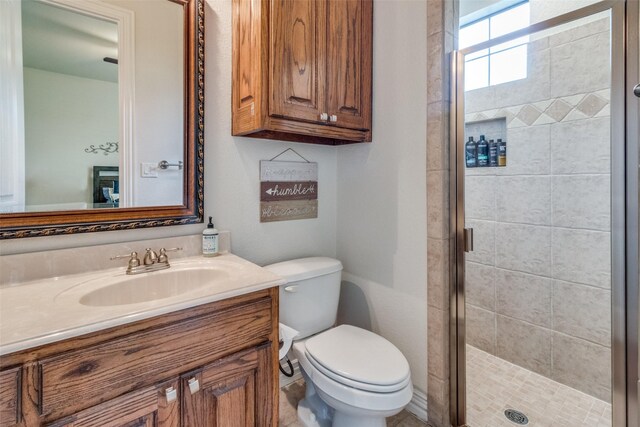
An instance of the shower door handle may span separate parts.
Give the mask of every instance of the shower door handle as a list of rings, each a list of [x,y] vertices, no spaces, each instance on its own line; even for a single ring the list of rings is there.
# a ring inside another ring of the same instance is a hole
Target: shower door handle
[[[473,250],[473,228],[466,228],[463,230],[464,250],[466,252],[472,252]]]
[[[640,97],[640,84],[637,84],[634,88],[633,90],[634,94],[636,97]]]

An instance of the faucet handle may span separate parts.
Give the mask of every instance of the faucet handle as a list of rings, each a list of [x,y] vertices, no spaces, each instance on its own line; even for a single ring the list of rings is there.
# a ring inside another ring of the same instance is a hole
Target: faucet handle
[[[140,266],[140,260],[138,257],[138,253],[134,251],[127,255],[117,255],[110,258],[110,260],[114,260],[126,258],[129,258],[128,267],[129,269]]]
[[[173,252],[180,251],[184,248],[180,247],[175,247],[177,248],[171,248],[165,249],[167,248],[161,248],[159,253],[157,262],[160,263],[168,263],[168,257],[166,253],[169,252]]]
[[[176,247],[174,248],[161,248],[160,250],[161,254],[163,252],[174,252],[183,250],[183,248],[181,247]]]

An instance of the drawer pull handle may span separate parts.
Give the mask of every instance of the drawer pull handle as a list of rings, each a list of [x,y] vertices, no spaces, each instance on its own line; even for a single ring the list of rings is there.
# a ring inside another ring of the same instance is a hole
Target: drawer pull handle
[[[167,402],[170,402],[168,403],[175,401],[177,398],[177,392],[175,388],[174,387],[170,387],[165,390],[165,394]]]
[[[196,393],[200,390],[199,382],[195,377],[188,380],[188,384],[191,394],[195,394]]]
[[[297,291],[298,286],[288,286],[284,288],[285,292],[292,293],[298,292]]]
[[[320,120],[325,121],[327,121],[329,118],[328,113],[321,113],[320,116]]]
[[[333,122],[337,122],[337,115],[331,115],[330,117],[330,121]]]

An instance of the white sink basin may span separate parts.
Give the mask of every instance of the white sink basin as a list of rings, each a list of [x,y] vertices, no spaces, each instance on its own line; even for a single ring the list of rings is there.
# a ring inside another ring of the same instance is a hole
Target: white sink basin
[[[115,280],[105,280],[100,288],[90,291],[79,298],[79,303],[86,306],[113,306],[140,303],[173,297],[207,287],[215,288],[216,283],[228,278],[230,273],[219,268],[196,267],[171,270],[171,269],[158,272],[144,273],[138,275],[119,277]]]
[[[102,274],[86,280],[79,281],[56,295],[55,301],[59,303],[78,303],[83,306],[94,307],[111,307],[149,303],[156,301],[184,299],[194,295],[214,294],[224,292],[237,283],[238,269],[236,264],[220,261],[213,263],[193,262],[173,264],[169,269],[131,275],[125,275],[123,269],[115,274]]]
[[[169,269],[135,275],[126,275],[124,267],[39,280],[15,286],[0,287],[0,355],[6,354],[137,321],[281,285],[285,282],[281,277],[237,256],[228,253],[212,258],[196,256],[175,260]]]

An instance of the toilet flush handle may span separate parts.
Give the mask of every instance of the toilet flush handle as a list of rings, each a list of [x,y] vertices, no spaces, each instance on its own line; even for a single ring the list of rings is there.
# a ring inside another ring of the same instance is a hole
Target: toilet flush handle
[[[298,287],[297,285],[293,285],[291,286],[287,286],[284,288],[285,292],[293,293],[297,292]]]

